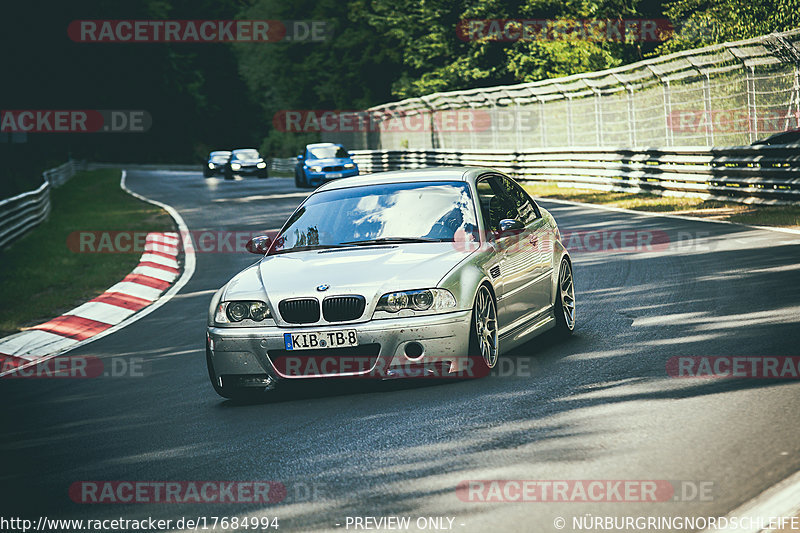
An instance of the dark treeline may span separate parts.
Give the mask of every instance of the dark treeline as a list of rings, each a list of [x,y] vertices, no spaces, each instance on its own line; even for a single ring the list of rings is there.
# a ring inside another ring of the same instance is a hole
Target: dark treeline
[[[531,81],[616,66],[658,54],[800,26],[800,0],[480,0],[131,0],[127,1],[87,0],[38,2],[34,0],[4,5],[2,109],[124,109],[148,111],[154,122],[148,133],[28,134],[25,143],[11,143],[9,134],[0,134],[6,183],[72,157],[107,161],[168,162],[197,162],[211,149],[251,146],[276,156],[289,156],[316,135],[272,132],[272,116],[284,109],[354,109],[433,92]],[[332,33],[326,41],[234,44],[138,43],[77,43],[69,39],[67,29],[71,21],[87,19],[228,19],[321,20]],[[456,29],[463,19],[619,19],[637,18],[669,18],[679,31],[665,42],[601,42],[586,40],[538,40],[514,42],[460,39]]]

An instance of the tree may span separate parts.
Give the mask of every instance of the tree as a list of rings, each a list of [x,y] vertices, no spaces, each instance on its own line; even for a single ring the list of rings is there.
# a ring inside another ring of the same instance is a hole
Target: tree
[[[708,45],[751,38],[777,31],[783,31],[800,27],[800,0],[673,0],[666,4],[665,14],[676,23],[677,32],[657,51],[661,54],[696,48]]]

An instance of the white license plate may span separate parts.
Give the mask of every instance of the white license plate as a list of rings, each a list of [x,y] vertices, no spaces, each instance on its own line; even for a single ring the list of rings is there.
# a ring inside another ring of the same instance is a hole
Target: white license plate
[[[343,174],[341,172],[337,172],[335,173],[328,173],[326,176],[326,177],[331,178],[338,178],[342,177]]]
[[[291,351],[326,348],[351,347],[358,346],[358,340],[356,330],[345,330],[322,332],[284,333],[285,348]]]

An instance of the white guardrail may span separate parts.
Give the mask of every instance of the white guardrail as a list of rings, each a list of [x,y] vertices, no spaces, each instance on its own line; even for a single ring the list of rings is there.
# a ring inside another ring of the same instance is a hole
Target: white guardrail
[[[273,171],[280,172],[286,172],[293,173],[294,171],[295,165],[297,162],[296,158],[270,158],[270,164],[269,169]]]
[[[759,204],[800,204],[800,144],[770,146],[639,148],[597,148],[588,147],[535,149],[530,151],[496,150],[355,150],[351,152],[362,173],[440,166],[483,166],[495,168],[521,181],[553,181],[562,186],[633,192],[643,191],[664,196],[684,196]]]
[[[61,186],[69,179],[82,167],[83,163],[76,161],[71,161],[43,173],[44,182],[38,189],[9,198],[0,201],[0,248],[2,248],[43,221],[48,217],[51,208],[50,193],[51,188]]]

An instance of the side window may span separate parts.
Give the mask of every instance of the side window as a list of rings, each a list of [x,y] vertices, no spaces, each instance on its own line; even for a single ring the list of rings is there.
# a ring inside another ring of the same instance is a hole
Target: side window
[[[505,178],[501,178],[503,186],[509,196],[513,201],[516,209],[519,213],[520,221],[527,225],[536,219],[540,216],[538,210],[526,192],[516,183],[511,180]]]
[[[518,215],[514,201],[508,195],[503,186],[497,177],[492,177],[481,180],[477,183],[477,192],[481,213],[488,231],[499,231],[499,222],[504,219],[510,219],[517,218]]]

